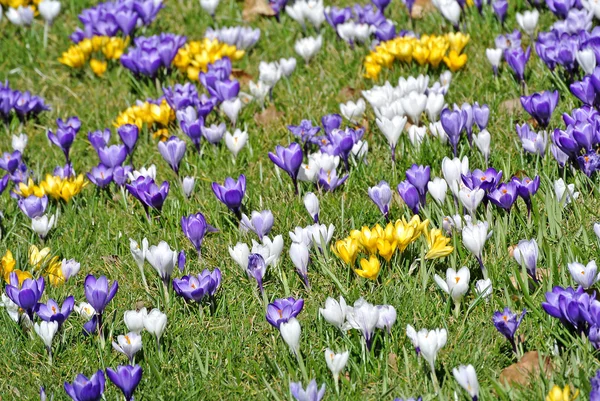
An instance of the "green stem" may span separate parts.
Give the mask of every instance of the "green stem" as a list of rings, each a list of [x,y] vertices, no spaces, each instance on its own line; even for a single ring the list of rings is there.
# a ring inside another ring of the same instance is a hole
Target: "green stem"
[[[300,351],[298,350],[296,353],[297,360],[302,374],[305,382],[309,382],[309,380],[305,365]]]

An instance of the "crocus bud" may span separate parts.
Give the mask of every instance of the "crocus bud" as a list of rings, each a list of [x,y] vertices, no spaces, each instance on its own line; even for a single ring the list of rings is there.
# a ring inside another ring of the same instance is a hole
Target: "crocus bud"
[[[234,126],[237,121],[239,113],[242,108],[242,101],[238,98],[230,99],[226,100],[221,104],[220,108],[222,112],[226,115]]]
[[[359,121],[363,116],[366,108],[366,104],[364,99],[360,98],[356,103],[352,101],[348,101],[347,103],[340,103],[340,111],[343,117],[344,117],[351,122],[355,123]]]
[[[47,349],[51,349],[53,339],[58,329],[58,322],[54,321],[43,321],[40,323],[34,323],[34,329],[35,331],[44,343]]]
[[[248,135],[246,131],[242,131],[238,129],[236,129],[233,135],[228,132],[225,135],[225,142],[227,147],[234,157],[235,158],[243,147],[244,147],[248,140]]]
[[[203,10],[213,17],[215,16],[215,12],[219,4],[219,0],[200,0],[200,4]]]
[[[539,254],[539,250],[538,245],[535,239],[529,240],[521,240],[515,248],[513,254],[513,256],[519,265],[525,265],[526,268],[529,274],[534,278],[536,277],[536,268]]]
[[[61,5],[60,1],[54,0],[44,0],[38,4],[38,10],[43,19],[50,25],[58,15],[61,9]]]
[[[447,331],[444,329],[436,329],[430,331],[423,329],[418,332],[417,334],[419,350],[424,359],[429,363],[432,372],[435,372],[435,362],[439,351],[445,346],[447,339]]]
[[[326,363],[333,376],[336,383],[341,372],[345,367],[348,361],[349,356],[349,352],[347,351],[338,354],[334,353],[330,348],[326,348],[325,353],[325,357]]]
[[[80,269],[80,263],[79,263],[73,259],[63,259],[61,265],[61,271],[65,281],[67,281],[78,273]]]
[[[228,249],[231,257],[243,270],[245,272],[248,267],[248,259],[250,252],[248,245],[244,243],[237,243],[233,248],[229,247]]]
[[[473,135],[473,140],[475,144],[486,160],[488,160],[490,153],[490,148],[491,136],[487,129],[480,131],[478,135]]]
[[[464,366],[462,365],[457,368],[454,368],[452,372],[456,380],[463,389],[468,393],[472,400],[477,400],[479,396],[479,385],[476,373],[474,367],[471,365]]]
[[[594,51],[590,48],[586,48],[581,50],[576,53],[576,58],[578,63],[586,75],[590,75],[593,73],[596,66],[596,57]]]
[[[124,322],[126,326],[130,332],[139,333],[144,329],[144,319],[147,315],[147,309],[144,307],[138,311],[134,310],[129,310],[124,313]]]
[[[314,193],[310,192],[306,194],[303,199],[304,204],[308,212],[313,219],[315,223],[319,224],[319,216],[320,208],[319,201],[317,197]]]
[[[293,317],[286,322],[281,324],[279,328],[282,337],[286,343],[288,345],[295,355],[298,355],[299,349],[299,344],[301,332],[301,327],[297,319]]]
[[[195,183],[195,179],[196,178],[187,176],[183,178],[183,191],[187,199],[188,198],[189,199],[194,189]]]
[[[436,176],[433,180],[428,182],[427,185],[428,191],[434,200],[441,205],[444,204],[447,190],[448,187],[447,182],[443,179]]]
[[[489,279],[482,279],[477,281],[475,287],[475,291],[477,295],[483,298],[487,301],[493,291],[491,279],[487,278]]]
[[[298,273],[302,278],[307,286],[308,284],[307,273],[307,269],[309,262],[310,258],[309,253],[309,248],[305,244],[301,243],[292,243],[289,250],[290,259],[291,259]]]
[[[12,140],[11,142],[13,150],[23,153],[24,150],[28,142],[28,136],[22,133],[20,135],[16,136],[17,135],[12,135]]]
[[[344,298],[340,295],[340,302],[334,299],[329,297],[326,300],[325,304],[325,308],[320,308],[319,312],[324,319],[329,323],[341,330],[346,320],[346,303]]]
[[[503,54],[503,50],[498,48],[494,49],[488,49],[490,48],[486,49],[486,55],[488,60],[492,66],[494,71],[494,74],[497,74],[502,58]]]
[[[145,316],[143,320],[144,326],[148,332],[156,337],[158,342],[159,341],[165,330],[167,322],[167,315],[163,313],[158,309],[152,309],[152,311]]]
[[[524,32],[530,36],[533,37],[536,28],[538,23],[539,15],[539,11],[535,9],[532,11],[527,10],[522,13],[516,13],[516,18],[519,25]]]
[[[479,222],[476,224],[469,224],[463,228],[462,233],[463,245],[479,259],[481,259],[482,255],[483,249],[487,240],[488,232],[488,226],[487,222]]]
[[[49,219],[47,214],[42,216],[34,218],[32,220],[32,228],[42,239],[46,237],[49,232],[53,227],[55,222],[55,217],[53,214]]]
[[[459,191],[459,198],[464,207],[467,209],[470,214],[474,214],[477,208],[485,196],[485,192],[482,188],[478,188],[471,190],[465,187]]]

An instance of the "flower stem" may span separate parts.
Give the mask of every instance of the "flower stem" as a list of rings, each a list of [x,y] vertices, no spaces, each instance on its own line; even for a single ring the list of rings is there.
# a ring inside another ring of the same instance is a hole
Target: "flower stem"
[[[296,353],[297,360],[302,374],[305,382],[309,382],[309,380],[305,365],[300,351],[298,350],[294,353]]]

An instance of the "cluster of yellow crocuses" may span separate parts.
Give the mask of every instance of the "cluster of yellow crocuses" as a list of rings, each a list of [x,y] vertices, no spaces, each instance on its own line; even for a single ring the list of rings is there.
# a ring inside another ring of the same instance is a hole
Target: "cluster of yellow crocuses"
[[[191,41],[185,44],[178,52],[174,59],[173,64],[183,73],[187,74],[189,80],[198,81],[200,71],[206,72],[208,65],[227,56],[232,61],[236,61],[242,58],[245,54],[244,50],[239,50],[234,46],[223,43],[215,39],[205,38],[199,41]]]
[[[461,54],[470,39],[469,34],[457,33],[450,33],[443,35],[423,35],[419,38],[409,36],[397,37],[391,40],[380,43],[365,59],[364,63],[365,73],[365,77],[376,80],[383,67],[390,68],[396,60],[402,62],[411,63],[413,60],[422,65],[428,64],[435,68],[443,61],[450,70],[454,72],[463,67],[467,61],[467,54]]]
[[[145,123],[149,130],[156,129],[153,133],[154,138],[157,138],[163,141],[169,138],[169,133],[167,128],[170,123],[174,121],[176,117],[175,112],[164,99],[160,103],[156,104],[148,101],[143,102],[139,101],[134,105],[128,108],[118,115],[114,123],[115,128],[128,124],[132,124],[137,126],[141,130]]]
[[[41,271],[43,276],[45,276],[52,285],[57,286],[65,282],[62,270],[62,263],[58,256],[50,256],[51,249],[47,247],[40,249],[33,244],[29,249],[29,264],[33,271]],[[15,269],[17,262],[10,250],[6,250],[5,254],[0,261],[0,276],[5,282],[9,283],[11,272],[17,275],[20,285],[25,280],[33,277],[30,271],[19,269]]]
[[[389,263],[394,254],[404,252],[410,244],[416,241],[423,235],[428,247],[424,259],[433,259],[446,256],[452,252],[454,248],[448,245],[450,238],[445,237],[439,229],[429,229],[429,220],[421,221],[420,216],[414,215],[409,222],[402,218],[393,223],[389,222],[385,228],[378,224],[371,228],[364,226],[359,230],[352,230],[347,238],[337,241],[332,247],[333,252],[343,261],[353,268],[359,254],[367,254],[369,258],[361,258],[359,262],[360,268],[354,269],[359,276],[373,280],[377,278],[381,268],[380,256]]]
[[[63,53],[59,60],[63,64],[73,68],[82,68],[88,61],[93,72],[98,76],[102,76],[107,69],[109,60],[119,60],[129,43],[129,37],[123,38],[118,37],[94,36],[91,38],[85,38],[78,43],[71,46],[67,51]],[[104,60],[99,59],[100,52],[104,56]]]
[[[35,184],[33,180],[29,177],[27,184],[21,183],[15,188],[14,192],[19,196],[26,197],[33,195],[39,197],[43,197],[45,194],[56,200],[61,200],[68,202],[76,195],[80,193],[83,188],[88,185],[89,181],[85,180],[83,174],[79,174],[78,176],[69,178],[63,178],[59,176],[53,176],[48,174],[44,180],[38,185]]]

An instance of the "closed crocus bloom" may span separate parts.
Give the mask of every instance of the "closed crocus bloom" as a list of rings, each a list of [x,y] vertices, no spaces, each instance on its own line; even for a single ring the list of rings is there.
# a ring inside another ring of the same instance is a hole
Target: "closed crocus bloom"
[[[360,298],[355,302],[353,307],[347,307],[347,314],[346,312],[347,323],[344,327],[352,328],[361,331],[365,340],[368,350],[372,349],[371,348],[374,335],[374,331],[379,321],[379,310],[373,305],[362,298]]]
[[[436,202],[442,205],[444,204],[448,187],[447,183],[443,178],[436,177],[432,180],[427,183],[428,192]]]
[[[425,259],[435,259],[447,256],[454,251],[454,247],[448,245],[451,239],[451,238],[446,237],[442,234],[442,230],[438,229],[426,230],[425,231],[425,235],[428,247],[428,251],[425,256]]]
[[[498,71],[498,67],[499,67],[502,60],[503,50],[498,48],[493,49],[489,48],[487,49],[486,50],[486,56],[492,67],[495,75],[497,75]]]
[[[296,401],[320,401],[323,399],[326,387],[324,383],[319,389],[316,380],[312,379],[305,389],[303,387],[301,382],[290,382],[290,391],[292,395]]]
[[[499,332],[508,339],[512,346],[515,353],[517,353],[515,338],[515,334],[522,321],[522,320],[526,313],[525,308],[519,318],[516,313],[514,313],[507,307],[502,312],[496,311],[493,316],[493,321],[494,325]]]
[[[351,266],[354,265],[359,250],[359,246],[358,241],[352,238],[348,238],[336,241],[336,242],[332,247],[333,252],[343,261]]]
[[[250,252],[248,245],[244,243],[237,243],[233,248],[229,247],[228,250],[231,257],[242,269],[242,270],[246,271],[248,264],[248,259]]]
[[[38,4],[38,10],[43,19],[50,25],[58,15],[60,13],[61,5],[60,1],[54,0],[44,0]]]
[[[209,14],[214,18],[215,14],[215,12],[219,4],[219,0],[200,0],[200,4],[203,10],[205,11]]]
[[[428,96],[425,110],[430,122],[434,122],[437,121],[441,112],[444,107],[445,101],[443,94],[438,94],[430,92]]]
[[[290,247],[289,252],[290,258],[296,269],[296,270],[303,280],[306,286],[308,286],[307,270],[310,258],[309,253],[309,248],[305,244],[301,243],[293,243]]]
[[[600,280],[600,274],[598,274],[596,262],[592,260],[586,265],[577,262],[569,263],[568,266],[569,271],[574,281],[578,284],[585,289],[591,288],[594,284]]]
[[[595,234],[596,234],[597,238],[600,239],[600,223],[594,223],[593,229]]]
[[[356,103],[352,101],[348,101],[347,103],[340,103],[340,111],[343,117],[344,117],[351,122],[356,123],[363,117],[366,108],[366,104],[364,99],[360,98]]]
[[[182,159],[185,154],[186,146],[184,141],[175,136],[173,136],[163,143],[162,141],[158,143],[159,152],[165,160],[175,172],[178,175],[180,163]]]
[[[31,221],[32,226],[32,230],[38,234],[40,238],[44,239],[48,234],[50,230],[54,227],[55,219],[55,215],[51,215],[49,219],[47,214],[42,216],[33,218]]]
[[[126,401],[133,401],[133,393],[141,380],[142,374],[142,368],[138,365],[133,366],[127,365],[129,366],[118,366],[116,371],[110,368],[106,368],[106,374],[112,383],[122,391]]]
[[[445,157],[442,161],[442,169],[443,175],[450,188],[455,195],[457,195],[460,188],[460,184],[462,175],[468,173],[469,169],[469,161],[466,156],[461,159],[457,158],[452,159]]]
[[[378,238],[376,242],[377,250],[380,256],[384,258],[388,262],[390,261],[394,254],[397,248],[397,242],[394,241],[392,242],[382,238]]]
[[[462,204],[472,216],[476,212],[477,208],[483,199],[485,195],[485,191],[480,188],[476,188],[472,190],[468,188],[464,187],[458,192],[458,197]]]
[[[427,104],[428,98],[425,94],[419,93],[416,91],[412,91],[406,96],[400,99],[401,104],[406,114],[411,120],[413,124],[418,125],[420,121],[420,117],[425,109]]]
[[[270,232],[273,225],[274,220],[272,212],[269,210],[265,210],[260,212],[253,211],[250,218],[246,214],[242,214],[242,218],[240,224],[240,228],[245,231],[252,231],[261,239]]]
[[[561,389],[558,385],[554,385],[547,395],[545,399],[547,401],[573,401],[577,398],[579,394],[579,390],[574,389],[573,394],[569,385],[565,385],[565,387]]]
[[[444,329],[429,330],[423,329],[417,333],[418,345],[420,353],[430,366],[432,372],[435,372],[435,363],[438,353],[445,345],[447,341],[447,331]]]
[[[330,349],[326,347],[325,353],[325,357],[326,363],[334,378],[334,382],[336,383],[336,388],[338,385],[339,375],[345,367],[348,361],[349,355],[349,350],[341,353],[335,353]]]
[[[465,66],[468,58],[466,54],[460,54],[454,50],[451,50],[448,55],[448,56],[443,58],[444,62],[451,71],[455,72],[459,70]]]
[[[234,212],[239,219],[241,219],[241,214],[240,210],[245,193],[246,187],[246,178],[243,174],[239,176],[237,181],[230,177],[226,178],[223,185],[218,184],[217,182],[213,182],[212,189],[216,197],[220,201],[232,211]]]
[[[347,308],[345,300],[341,295],[340,298],[340,302],[330,297],[327,298],[325,304],[325,308],[319,308],[319,312],[324,319],[329,323],[341,330],[346,320],[346,312]]]
[[[183,178],[182,186],[183,188],[184,195],[189,199],[194,189],[195,183],[195,178],[193,177],[187,176]]]
[[[154,245],[149,247],[145,255],[146,259],[159,275],[163,282],[168,283],[170,280],[172,273],[177,262],[177,253],[170,248],[169,244],[161,240],[157,246]]]
[[[520,240],[518,244],[513,251],[513,256],[518,264],[522,266],[525,266],[529,274],[532,278],[536,279],[536,268],[539,255],[539,250],[537,242],[534,238],[530,240]]]
[[[80,315],[88,319],[95,315],[96,312],[94,308],[90,304],[85,302],[82,302],[78,305],[74,306],[74,310]]]
[[[582,69],[586,75],[591,75],[594,71],[597,63],[596,58],[594,51],[590,48],[584,48],[586,49],[579,50],[576,54],[576,59],[579,65]]]
[[[492,294],[493,290],[492,283],[490,279],[489,278],[487,279],[477,280],[475,287],[475,291],[478,297],[483,297],[487,301],[490,295]]]
[[[490,148],[491,136],[489,132],[485,129],[484,129],[474,136],[473,134],[473,141],[477,147],[484,157],[487,162],[490,154]]]
[[[370,260],[362,259],[361,258],[360,263],[361,269],[355,269],[356,274],[360,276],[374,281],[377,277],[381,268],[381,266],[378,257],[372,254],[369,259]]]
[[[295,51],[299,55],[304,59],[306,64],[320,51],[322,44],[322,38],[320,35],[317,37],[310,37],[304,38],[297,40],[294,46]]]
[[[405,126],[408,118],[395,115],[391,120],[383,116],[376,120],[377,125],[388,141],[390,148],[392,152],[392,161],[395,161],[395,149],[401,134]]]
[[[319,223],[319,214],[320,210],[319,201],[316,195],[311,192],[307,192],[303,198],[303,202],[306,209],[313,219],[314,223]]]
[[[533,37],[535,30],[537,26],[539,17],[539,13],[537,9],[531,11],[527,10],[522,13],[516,13],[516,19],[519,25],[524,32],[530,36]]]
[[[311,227],[311,235],[313,244],[316,248],[320,250],[327,246],[331,240],[333,236],[335,230],[335,226],[331,223],[328,227],[324,224],[316,224]]]
[[[452,372],[456,380],[459,384],[469,395],[473,401],[477,401],[479,396],[479,385],[476,373],[474,368],[471,364],[466,366],[462,365],[457,368],[454,368]]]
[[[396,321],[397,315],[396,309],[390,305],[377,305],[376,308],[378,312],[378,321],[376,325],[377,328],[385,330],[391,334],[391,328]]]
[[[63,259],[61,263],[61,270],[62,276],[66,282],[70,279],[70,278],[76,276],[80,269],[80,263],[73,259]]]
[[[28,142],[28,136],[22,133],[19,135],[12,135],[11,143],[13,150],[23,153],[26,147]]]
[[[144,307],[138,311],[134,310],[129,310],[124,312],[124,322],[129,331],[135,333],[140,334],[144,327],[144,319],[147,315],[147,309]]]
[[[408,130],[408,136],[410,141],[413,146],[414,147],[418,149],[426,136],[427,130],[425,126],[420,127],[415,125],[412,125]]]
[[[45,282],[43,276],[36,280],[30,278],[20,281],[17,271],[15,270],[10,273],[9,278],[9,284],[6,286],[5,291],[8,297],[23,310],[26,312],[30,320],[33,321],[33,314],[42,295],[45,288]]]
[[[133,363],[133,357],[138,351],[142,349],[142,339],[141,335],[135,332],[131,332],[125,335],[119,335],[117,338],[117,342],[112,342],[113,348],[118,352],[122,353],[128,357],[130,363]]]
[[[221,111],[225,114],[234,126],[236,125],[238,117],[243,105],[240,98],[235,98],[233,99],[228,99],[224,101],[220,106]]]
[[[78,374],[72,384],[65,382],[64,385],[64,389],[67,394],[74,401],[98,401],[102,399],[105,387],[105,377],[103,371],[100,369],[93,375],[89,379],[82,374]]]
[[[6,12],[6,16],[9,21],[13,24],[19,26],[28,26],[32,23],[34,16],[34,12],[32,8],[26,7],[20,5],[16,8],[9,7]]]
[[[157,342],[159,342],[165,330],[167,323],[167,315],[163,313],[158,309],[154,308],[144,317],[143,321],[145,329],[157,339]]]
[[[50,352],[52,344],[52,341],[55,335],[58,330],[59,326],[58,322],[54,321],[43,321],[40,323],[34,323],[34,330],[42,340],[47,350]]]
[[[383,215],[387,218],[389,213],[389,208],[391,203],[392,197],[392,193],[391,189],[389,185],[386,181],[380,181],[378,185],[368,188],[368,194],[371,199],[379,209]]]
[[[479,222],[475,224],[470,223],[462,229],[462,234],[463,244],[477,259],[483,272],[485,278],[487,278],[487,272],[483,264],[482,257],[483,249],[488,236],[488,222]]]
[[[101,315],[108,304],[114,297],[118,289],[118,282],[114,280],[110,288],[106,276],[100,276],[97,280],[93,275],[89,274],[86,278],[84,283],[85,289],[85,294],[86,298],[97,314]]]
[[[203,239],[206,233],[213,232],[217,232],[218,230],[207,223],[203,213],[197,213],[187,216],[183,216],[181,219],[181,226],[184,234],[194,246],[199,255]]]
[[[234,158],[238,155],[240,151],[246,144],[248,139],[248,135],[246,131],[242,131],[236,128],[233,135],[226,131],[225,138],[225,142],[228,149],[233,154]]]
[[[287,322],[280,323],[279,328],[280,332],[283,339],[290,348],[292,352],[297,356],[299,352],[299,346],[301,331],[301,327],[298,321],[295,317],[291,317]]]
[[[103,165],[110,168],[113,168],[117,166],[122,165],[127,157],[127,148],[123,145],[112,145],[98,148],[97,152],[100,160]]]
[[[297,180],[299,171],[302,163],[303,157],[302,149],[298,143],[292,142],[287,148],[279,145],[276,148],[276,153],[269,152],[269,157],[272,162],[287,173],[293,181],[295,192],[298,193]]]
[[[48,204],[48,199],[46,195],[42,197],[38,197],[34,195],[24,198],[18,199],[18,205],[25,215],[31,219],[42,216],[45,212]]]
[[[555,194],[557,201],[564,206],[568,205],[572,200],[576,200],[579,197],[580,193],[575,191],[575,184],[570,184],[566,185],[563,179],[561,178],[554,182],[554,188]]]

